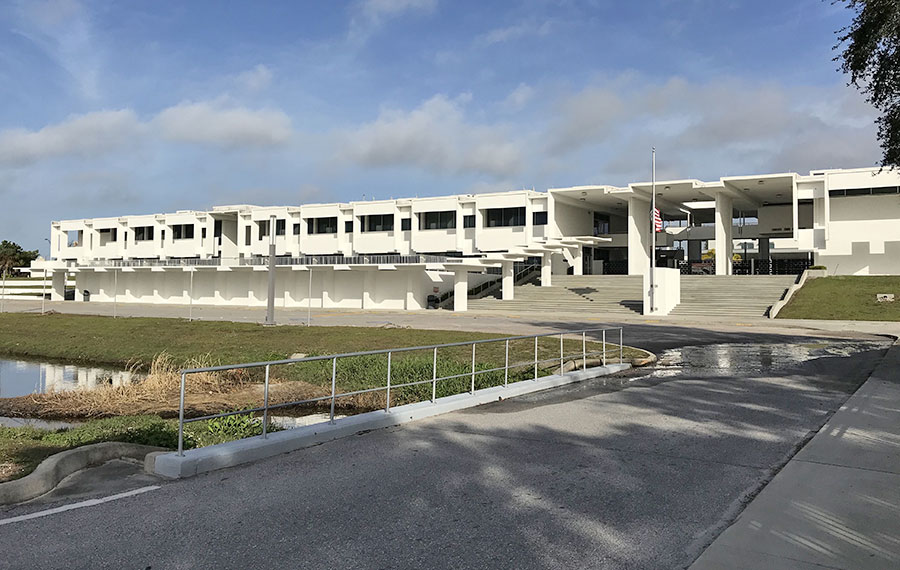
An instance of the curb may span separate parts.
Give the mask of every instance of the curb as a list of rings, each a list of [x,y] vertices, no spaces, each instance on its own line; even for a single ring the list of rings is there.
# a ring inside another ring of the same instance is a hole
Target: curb
[[[385,410],[374,411],[338,419],[333,423],[326,422],[269,434],[266,438],[258,436],[185,451],[182,456],[172,452],[157,454],[147,460],[148,466],[152,462],[152,472],[163,477],[177,479],[251,462],[367,431],[401,424],[555,387],[608,375],[631,368],[631,364],[623,363],[597,367],[543,377],[536,380],[526,380],[503,386],[487,388],[471,393],[458,394],[437,399],[434,403],[428,401],[404,405]]]
[[[55,454],[42,461],[33,472],[19,479],[0,484],[0,506],[26,501],[47,493],[54,488],[66,477],[85,468],[99,465],[113,459],[128,458],[143,460],[149,453],[159,451],[163,448],[136,444],[117,442],[104,442],[83,446]]]

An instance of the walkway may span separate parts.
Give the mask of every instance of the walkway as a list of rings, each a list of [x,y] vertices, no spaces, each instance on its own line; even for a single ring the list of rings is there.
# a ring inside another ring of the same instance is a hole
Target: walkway
[[[820,569],[862,570],[867,569],[895,569],[900,567],[900,346],[894,345],[870,378],[747,507],[734,524],[718,537],[691,568],[697,570],[729,568],[747,570]]]

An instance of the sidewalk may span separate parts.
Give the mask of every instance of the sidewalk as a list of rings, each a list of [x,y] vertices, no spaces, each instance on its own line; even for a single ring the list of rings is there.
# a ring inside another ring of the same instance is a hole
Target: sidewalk
[[[690,568],[696,570],[729,568],[740,569],[891,569],[900,568],[900,342],[896,342],[870,377],[801,451],[790,461],[746,508],[732,525],[715,540]]]

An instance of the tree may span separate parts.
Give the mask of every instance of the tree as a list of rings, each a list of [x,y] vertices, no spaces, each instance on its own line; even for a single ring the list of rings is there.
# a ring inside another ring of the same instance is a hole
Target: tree
[[[13,268],[27,266],[38,257],[38,250],[29,251],[25,250],[20,246],[14,242],[3,240],[0,244],[0,274],[7,274],[11,272]]]
[[[838,41],[833,49],[844,49],[835,60],[841,62],[840,69],[850,76],[850,84],[856,87],[882,115],[876,120],[879,140],[884,153],[880,164],[884,167],[900,167],[900,2],[896,0],[834,0],[845,3],[847,8],[856,13],[851,24],[837,31]]]

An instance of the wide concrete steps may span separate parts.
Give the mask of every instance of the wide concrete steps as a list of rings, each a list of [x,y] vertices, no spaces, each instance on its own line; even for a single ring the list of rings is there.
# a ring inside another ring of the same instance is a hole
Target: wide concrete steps
[[[494,298],[486,298],[469,301],[469,308],[473,310],[486,311],[530,311],[576,313],[587,312],[597,314],[631,314],[640,313],[642,309],[641,293],[642,281],[641,277],[625,276],[553,276],[552,286],[544,287],[533,285],[523,285],[514,289],[514,299],[504,301]]]
[[[711,316],[721,317],[726,316],[756,318],[766,316],[769,309],[779,299],[795,280],[795,276],[685,276],[681,279],[681,302],[670,314],[676,316],[698,317]]]

